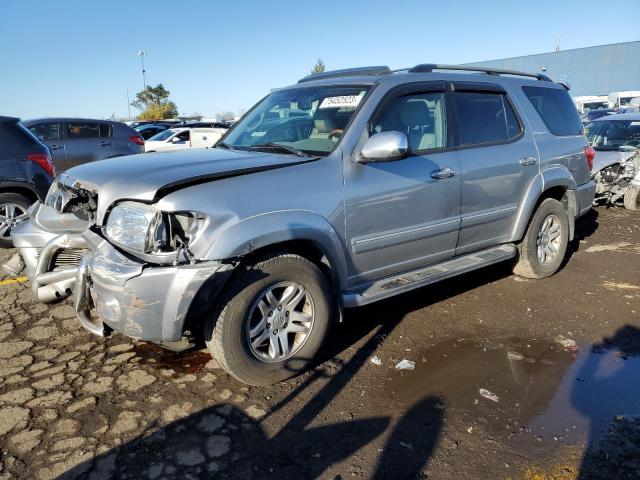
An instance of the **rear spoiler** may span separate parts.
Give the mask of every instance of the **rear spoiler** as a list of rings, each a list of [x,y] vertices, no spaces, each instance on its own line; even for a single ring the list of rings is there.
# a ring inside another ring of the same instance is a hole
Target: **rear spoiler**
[[[21,120],[20,119],[16,117],[0,116],[0,123],[17,123]]]

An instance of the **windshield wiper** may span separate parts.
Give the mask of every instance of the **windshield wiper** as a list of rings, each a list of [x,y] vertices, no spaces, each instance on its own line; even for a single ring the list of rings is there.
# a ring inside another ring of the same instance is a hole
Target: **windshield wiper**
[[[221,143],[216,144],[216,148],[232,149],[233,151],[234,147],[224,142],[219,142]]]
[[[311,156],[303,151],[290,146],[285,145],[272,142],[261,144],[256,144],[249,147],[249,150],[259,150],[263,149],[272,150],[278,150],[282,152],[292,154],[303,157]]]

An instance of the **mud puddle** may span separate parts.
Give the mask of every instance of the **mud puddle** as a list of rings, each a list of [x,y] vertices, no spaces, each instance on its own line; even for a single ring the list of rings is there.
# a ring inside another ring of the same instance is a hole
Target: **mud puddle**
[[[137,343],[132,350],[136,353],[136,357],[140,359],[140,363],[152,366],[158,369],[170,369],[174,370],[174,377],[180,374],[194,374],[202,371],[204,367],[212,358],[208,351],[204,350],[190,350],[183,352],[174,352],[161,347],[152,343]]]
[[[610,341],[601,345],[580,344],[567,348],[554,339],[534,340],[511,339],[500,342],[482,343],[469,340],[448,341],[411,354],[416,363],[415,370],[406,372],[390,371],[383,385],[382,396],[398,405],[400,411],[411,408],[426,397],[438,397],[440,401],[436,408],[470,426],[480,426],[510,440],[536,444],[547,442],[573,444],[600,439],[610,429],[616,418],[640,415],[640,341],[631,348]]]

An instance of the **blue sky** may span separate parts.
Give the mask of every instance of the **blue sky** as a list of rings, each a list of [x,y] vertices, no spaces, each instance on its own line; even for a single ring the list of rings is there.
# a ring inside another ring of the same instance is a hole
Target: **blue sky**
[[[40,116],[90,116],[99,118],[127,116],[126,89],[131,97],[143,87],[137,50],[146,50],[147,84],[164,83],[183,115],[197,112],[211,116],[220,111],[248,108],[274,87],[290,84],[306,74],[320,56],[330,69],[369,65],[388,65],[394,69],[426,62],[461,63],[552,51],[559,33],[562,49],[639,40],[640,0],[608,0],[470,1],[454,0],[442,1],[394,0],[235,1],[93,0],[0,0],[0,114],[30,118]]]

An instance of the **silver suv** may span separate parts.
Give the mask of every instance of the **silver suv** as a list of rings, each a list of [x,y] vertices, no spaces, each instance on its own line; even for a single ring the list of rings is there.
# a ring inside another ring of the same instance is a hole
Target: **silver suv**
[[[469,71],[465,67],[425,64],[399,71],[373,67],[335,71],[304,78],[295,85],[273,91],[244,116],[213,149],[127,157],[78,166],[59,177],[44,203],[31,210],[31,218],[14,231],[14,241],[26,262],[35,295],[47,303],[74,293],[77,316],[84,327],[100,336],[112,330],[178,350],[188,347],[193,337],[202,332],[212,354],[229,374],[248,384],[275,383],[303,370],[319,349],[333,319],[340,318],[343,308],[361,306],[497,262],[513,260],[515,274],[543,279],[559,270],[574,231],[574,220],[590,210],[595,192],[589,169],[594,155],[583,133],[578,113],[565,88],[542,75],[505,71]]]

